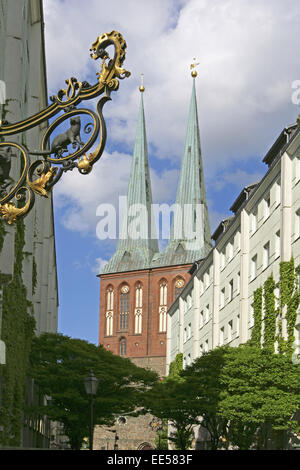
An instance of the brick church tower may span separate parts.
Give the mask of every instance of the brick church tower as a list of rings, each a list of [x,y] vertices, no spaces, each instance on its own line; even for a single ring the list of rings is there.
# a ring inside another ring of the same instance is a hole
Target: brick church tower
[[[183,211],[184,216],[178,217],[174,214],[169,243],[160,254],[157,239],[153,236],[156,232],[152,208],[152,196],[148,157],[143,97],[144,87],[140,87],[140,106],[127,197],[127,209],[116,251],[99,275],[100,279],[100,306],[99,343],[114,353],[129,358],[138,365],[156,370],[161,376],[165,376],[166,353],[167,310],[182,290],[190,276],[189,269],[194,261],[205,257],[211,248],[211,237],[206,199],[200,141],[194,74],[185,145],[175,206]],[[140,238],[134,239],[129,235],[133,219],[131,207],[146,207],[146,215],[144,232]],[[187,207],[192,216],[187,219],[184,214]],[[187,238],[187,228],[190,232]]]

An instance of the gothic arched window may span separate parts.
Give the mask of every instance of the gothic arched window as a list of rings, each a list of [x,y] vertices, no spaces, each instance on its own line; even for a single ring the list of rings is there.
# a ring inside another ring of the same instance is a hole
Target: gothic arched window
[[[123,285],[121,289],[120,294],[120,330],[126,330],[128,329],[129,311],[129,288],[127,285]]]
[[[120,343],[120,355],[122,356],[126,355],[126,340],[125,338],[121,338]]]
[[[136,286],[135,291],[135,298],[134,323],[134,333],[137,334],[141,334],[142,332],[142,301],[143,291],[142,286],[139,282]]]
[[[164,332],[166,331],[167,321],[167,284],[166,280],[162,280],[160,283],[159,294],[159,330],[160,332]]]
[[[106,335],[108,336],[112,336],[113,334],[113,318],[114,298],[114,292],[112,286],[109,286],[106,293]]]

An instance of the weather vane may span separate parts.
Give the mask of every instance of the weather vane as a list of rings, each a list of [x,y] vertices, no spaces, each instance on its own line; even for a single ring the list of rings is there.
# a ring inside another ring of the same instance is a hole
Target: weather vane
[[[110,100],[111,91],[116,91],[119,86],[119,80],[131,76],[129,72],[122,67],[125,59],[126,43],[122,35],[115,30],[98,37],[91,47],[90,57],[95,60],[102,59],[101,68],[97,74],[98,80],[93,86],[86,81],[79,82],[74,76],[66,80],[66,88],[58,91],[57,95],[49,97],[52,103],[40,112],[17,123],[10,123],[4,120],[0,122],[0,215],[9,224],[14,223],[17,219],[26,215],[33,206],[36,194],[48,198],[54,186],[59,180],[64,172],[77,168],[80,173],[84,175],[89,173],[104,151],[106,140],[106,126],[102,111],[104,104]],[[42,138],[40,149],[28,149],[26,145],[5,139],[15,134],[22,133],[61,113],[47,128]],[[86,108],[76,108],[83,101],[101,96],[96,105],[96,112]],[[52,136],[55,130],[69,119],[69,128]],[[112,59],[106,50],[107,46],[114,46],[114,54]],[[96,144],[95,148],[87,157],[87,152]],[[82,123],[81,119],[88,121]],[[87,139],[82,138],[83,134]]]
[[[144,82],[144,75],[145,74],[141,73],[141,84],[139,88],[140,92],[144,92],[145,91]]]
[[[196,63],[196,59],[194,56],[193,61],[193,62],[190,66],[191,71],[192,69],[191,75],[194,79],[197,75],[197,71],[195,70],[198,65],[200,65],[200,62]]]

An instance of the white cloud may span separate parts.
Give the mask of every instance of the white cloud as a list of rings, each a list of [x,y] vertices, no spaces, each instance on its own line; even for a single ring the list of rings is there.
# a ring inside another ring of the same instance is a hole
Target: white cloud
[[[154,200],[175,198],[179,166],[183,151],[186,125],[192,81],[188,66],[196,56],[200,64],[196,81],[203,160],[207,181],[212,181],[218,173],[219,185],[236,182],[237,177],[242,176],[244,185],[250,183],[246,172],[237,170],[233,176],[229,174],[228,167],[235,159],[237,163],[255,155],[260,160],[283,127],[296,119],[299,110],[291,101],[291,83],[300,77],[300,58],[293,45],[298,43],[300,12],[300,3],[293,0],[251,0],[187,0],[183,1],[165,0],[125,0],[90,0],[84,4],[78,0],[71,1],[45,0],[45,12],[48,85],[51,94],[63,86],[65,78],[75,76],[79,79],[93,81],[101,63],[90,60],[89,47],[99,34],[117,28],[127,40],[127,56],[124,65],[132,73],[131,77],[121,82],[118,92],[113,94],[113,100],[105,106],[104,113],[108,120],[108,140],[111,148],[122,148],[123,153],[105,154],[88,177],[72,173],[63,177],[64,185],[56,189],[56,203],[72,203],[65,215],[65,225],[71,229],[85,232],[96,225],[95,208],[100,201],[114,203],[118,194],[126,194],[138,111],[140,72],[144,73],[146,90],[144,96],[149,153],[162,161],[152,172],[152,185]],[[163,170],[164,163],[173,164],[174,170]]]

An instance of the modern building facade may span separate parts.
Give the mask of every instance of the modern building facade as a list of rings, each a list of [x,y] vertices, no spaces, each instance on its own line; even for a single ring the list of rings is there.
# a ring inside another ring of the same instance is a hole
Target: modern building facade
[[[46,107],[48,103],[44,39],[43,8],[41,0],[0,0],[0,80],[5,83],[6,99],[0,106],[0,119],[12,122],[20,121]],[[21,272],[20,285],[24,286],[28,303],[28,315],[33,315],[36,326],[36,334],[57,331],[58,309],[58,298],[55,241],[52,198],[37,197],[33,209],[23,220],[24,224],[21,241],[23,254],[21,264],[18,268]],[[16,276],[16,251],[20,233],[16,227],[0,222],[4,232],[0,257],[1,281],[5,278],[7,283],[0,285],[4,303],[11,280]],[[47,446],[49,442],[49,423],[25,419],[20,444],[24,446]],[[8,323],[0,311],[1,368],[4,381],[0,395],[4,401],[6,383],[12,380],[10,364],[13,353],[9,348],[20,347],[14,344],[6,345],[4,339],[7,335]],[[13,140],[32,149],[39,148],[42,136],[48,123],[44,123],[26,132],[13,136]],[[13,178],[20,173],[19,158],[14,158],[12,165]],[[27,385],[27,398],[29,402],[36,399],[32,384]],[[16,330],[21,327],[16,321]],[[1,428],[0,439],[1,444],[1,432],[7,432]],[[3,302],[3,314],[6,308]],[[13,407],[10,413],[14,414]]]
[[[190,364],[204,352],[225,344],[236,346],[249,340],[254,323],[254,292],[263,285],[272,273],[275,283],[279,282],[280,262],[294,260],[296,266],[300,266],[300,128],[298,122],[283,130],[263,160],[268,166],[267,172],[261,181],[244,188],[231,207],[233,216],[221,222],[212,236],[214,246],[205,258],[195,262],[190,272],[191,278],[168,312],[167,353],[167,369],[178,353],[182,353],[184,367]],[[300,313],[299,311],[295,327],[296,344],[300,338]],[[285,338],[287,334],[285,318],[282,319],[282,333]]]

